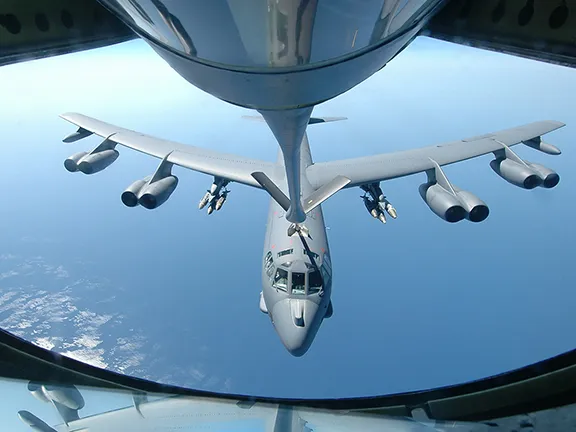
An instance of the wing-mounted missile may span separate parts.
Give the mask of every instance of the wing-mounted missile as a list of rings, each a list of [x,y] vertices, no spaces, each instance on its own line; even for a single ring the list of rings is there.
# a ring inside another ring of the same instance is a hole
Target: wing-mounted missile
[[[373,218],[378,218],[378,213],[377,206],[374,201],[366,195],[361,196],[361,197],[367,210]]]
[[[428,178],[427,183],[423,184],[419,187],[419,191],[422,198],[433,212],[445,221],[453,223],[461,221],[465,218],[473,222],[480,222],[484,220],[488,217],[489,211],[488,206],[481,200],[473,194],[467,191],[462,190],[451,184],[438,163],[430,158],[433,165],[431,169],[426,171]]]
[[[396,210],[386,198],[381,189],[379,182],[372,183],[359,186],[366,194],[370,194],[372,200],[364,201],[366,207],[372,216],[378,219],[383,223],[386,223],[386,218],[385,213],[387,213],[394,219],[398,218]],[[372,209],[374,206],[374,212]]]
[[[211,197],[210,191],[207,191],[203,197],[200,201],[198,207],[199,209],[203,209],[207,204],[209,201]]]
[[[227,196],[229,192],[227,189],[224,189],[220,194],[216,202],[215,206],[215,210],[217,210],[217,211],[221,209],[227,198]]]
[[[227,198],[227,194],[230,192],[226,188],[230,181],[223,178],[215,177],[213,182],[210,188],[199,202],[199,209],[201,209],[208,205],[207,213],[208,215],[212,214],[214,210],[220,210]]]
[[[105,139],[101,144],[88,153],[83,152],[75,154],[65,160],[64,165],[69,172],[75,172],[79,171],[85,174],[93,174],[103,170],[109,166],[119,157],[119,153],[115,148],[117,143],[110,139],[115,134],[112,134]]]
[[[384,208],[383,212],[384,211],[390,215],[393,219],[397,219],[397,212],[396,210],[388,200],[384,197],[384,201],[379,202],[379,206]]]
[[[491,168],[501,177],[505,180],[514,185],[526,189],[533,189],[539,186],[546,188],[553,188],[558,184],[560,179],[558,174],[552,170],[539,164],[534,164],[523,160],[504,143],[498,141],[502,146],[502,148],[494,152],[495,159],[490,162]],[[530,145],[531,147],[536,145],[540,146],[543,144],[541,141],[536,144]],[[537,141],[528,141],[534,143]]]

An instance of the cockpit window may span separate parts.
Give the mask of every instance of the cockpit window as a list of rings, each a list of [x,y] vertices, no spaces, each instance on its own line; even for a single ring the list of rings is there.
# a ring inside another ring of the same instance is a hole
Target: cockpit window
[[[293,272],[292,275],[292,294],[305,294],[305,273]]]
[[[274,273],[275,267],[272,263],[266,270],[266,273],[269,278],[273,278],[272,277]]]
[[[309,293],[315,293],[320,291],[323,284],[323,281],[321,275],[319,271],[316,270],[309,273]]]
[[[278,252],[278,256],[279,258],[283,256],[288,255],[293,253],[293,249],[291,248],[292,249],[288,249]]]
[[[273,284],[274,287],[282,290],[287,291],[288,276],[288,272],[286,270],[279,268],[276,273]]]
[[[274,268],[272,256],[272,254],[273,253],[269,252],[266,254],[265,261],[265,266],[266,272],[269,277],[272,277]]]

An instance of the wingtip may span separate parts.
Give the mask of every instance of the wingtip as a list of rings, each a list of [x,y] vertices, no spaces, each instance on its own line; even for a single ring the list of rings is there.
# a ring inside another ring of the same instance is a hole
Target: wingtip
[[[75,114],[77,113],[69,112],[65,112],[60,114],[59,113],[59,117],[65,120],[69,120],[69,118]]]
[[[549,123],[554,124],[560,128],[566,126],[566,123],[560,121],[554,120],[548,120],[545,122]]]

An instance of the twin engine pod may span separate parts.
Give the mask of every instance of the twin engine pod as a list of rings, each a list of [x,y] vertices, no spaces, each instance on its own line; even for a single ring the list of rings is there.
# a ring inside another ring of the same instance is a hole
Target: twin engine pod
[[[470,192],[464,191],[452,186],[454,193],[446,189],[437,183],[429,182],[419,186],[419,191],[422,198],[433,212],[445,221],[452,223],[458,222],[466,218],[472,222],[482,222],[489,216],[489,208],[484,202]]]
[[[552,170],[542,165],[536,163],[524,162],[520,163],[509,158],[499,158],[491,161],[490,166],[501,178],[516,186],[526,189],[533,189],[539,186],[548,189],[555,187],[559,183],[560,179],[559,175]]]
[[[155,173],[141,180],[136,181],[125,190],[121,195],[121,199],[124,204],[129,207],[133,207],[140,205],[147,209],[155,209],[164,203],[171,195],[174,191],[178,183],[178,178],[171,173],[172,163],[168,162],[169,153],[162,160]],[[81,172],[85,174],[93,174],[103,170],[113,163],[119,156],[119,152],[113,147],[117,144],[108,137],[102,143],[89,153],[85,152],[76,153],[65,160],[64,165],[69,172]]]
[[[132,184],[122,193],[121,198],[123,204],[130,208],[139,205],[147,209],[154,209],[165,203],[177,187],[178,179],[175,175],[169,175],[151,183],[152,175],[140,180],[138,180]]]
[[[32,381],[28,385],[28,390],[34,397],[43,402],[56,402],[63,405],[69,409],[77,411],[83,408],[85,404],[85,402],[82,395],[76,387],[72,385],[57,385],[43,384]]]
[[[30,381],[28,384],[28,391],[37,399],[46,403],[52,403],[58,411],[65,423],[69,423],[79,419],[79,415],[78,411],[85,407],[85,402],[82,395],[74,385],[69,385],[65,384],[61,385],[44,384],[38,382]],[[30,412],[22,410],[18,412],[19,419],[34,430],[39,431],[54,432],[56,431]]]
[[[93,174],[103,170],[112,164],[119,156],[119,152],[113,148],[91,153],[83,152],[78,153],[71,156],[65,160],[64,165],[69,172],[75,172],[79,171],[85,174]]]

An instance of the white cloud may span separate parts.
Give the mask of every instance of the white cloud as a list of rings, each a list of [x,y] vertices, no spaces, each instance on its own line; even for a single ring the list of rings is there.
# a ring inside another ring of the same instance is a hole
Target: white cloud
[[[86,348],[94,348],[102,343],[98,336],[90,335],[83,335],[80,337],[75,339],[75,344],[78,345],[83,346]]]
[[[25,258],[13,256],[13,268],[4,271],[13,286],[9,289],[0,289],[0,326],[17,335],[27,339],[38,346],[61,353],[66,356],[98,367],[167,383],[225,391],[229,390],[230,381],[207,374],[205,364],[188,364],[182,368],[179,363],[175,363],[169,358],[156,356],[164,350],[162,343],[151,344],[145,334],[137,327],[129,324],[130,313],[109,312],[111,303],[116,301],[118,289],[105,280],[91,280],[87,278],[72,279],[66,266],[53,264],[43,257]],[[42,287],[27,282],[26,274],[42,275]],[[86,298],[95,298],[89,304],[85,303]],[[204,345],[201,349],[205,351],[209,348]]]
[[[104,359],[105,349],[98,349],[82,348],[77,350],[61,352],[61,354],[68,357],[96,367],[102,368],[106,368],[108,364]]]
[[[52,350],[56,345],[56,342],[57,344],[59,338],[49,337],[40,337],[33,340],[34,344],[48,350]]]
[[[0,280],[11,277],[20,275],[18,274],[20,273],[14,270],[11,270],[6,272],[0,273]]]

